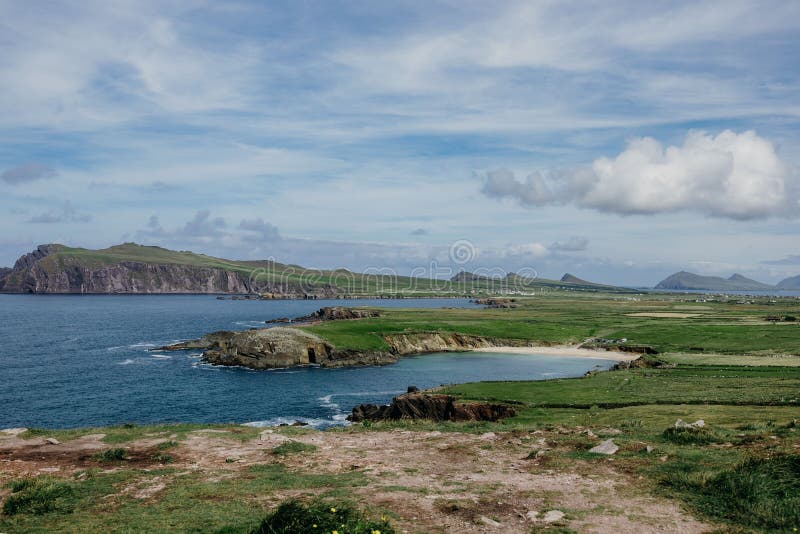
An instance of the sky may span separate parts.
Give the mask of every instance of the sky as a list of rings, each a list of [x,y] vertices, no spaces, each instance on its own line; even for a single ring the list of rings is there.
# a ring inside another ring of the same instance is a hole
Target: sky
[[[449,269],[519,271],[555,279],[565,272],[603,283],[651,286],[678,269],[727,277],[735,272],[773,283],[800,271],[800,2],[753,0],[647,2],[565,1],[263,1],[139,0],[60,2],[0,0],[0,265],[12,265],[17,257],[44,242],[98,249],[128,241],[237,259],[268,259],[320,268],[383,269],[439,275]]]

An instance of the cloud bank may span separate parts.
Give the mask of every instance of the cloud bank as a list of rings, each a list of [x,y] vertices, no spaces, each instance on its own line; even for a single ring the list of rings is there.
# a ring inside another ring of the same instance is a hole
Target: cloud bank
[[[490,171],[483,189],[485,195],[495,198],[511,198],[527,206],[538,206],[572,204],[600,211],[625,215],[666,213],[687,211],[715,217],[743,220],[762,219],[774,216],[793,216],[799,213],[797,174],[780,160],[773,144],[752,131],[740,133],[726,130],[716,136],[698,131],[689,132],[682,146],[664,146],[654,138],[646,137],[631,140],[624,151],[614,158],[601,157],[588,166],[568,171],[533,172],[523,181],[516,179],[514,173],[508,170]]]
[[[56,176],[57,172],[49,166],[40,163],[32,162],[11,168],[3,172],[0,176],[4,182],[12,185],[16,185],[33,181],[52,178]]]

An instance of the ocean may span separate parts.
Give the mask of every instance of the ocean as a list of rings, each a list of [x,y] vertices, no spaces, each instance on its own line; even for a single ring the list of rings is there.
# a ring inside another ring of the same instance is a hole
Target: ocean
[[[0,295],[0,427],[59,428],[111,425],[125,423],[198,422],[237,423],[264,426],[301,421],[317,427],[345,424],[345,418],[355,404],[386,403],[412,385],[422,388],[481,380],[529,380],[582,375],[592,368],[608,368],[615,362],[595,359],[476,353],[444,353],[405,358],[390,366],[332,369],[312,367],[262,371],[212,366],[201,362],[199,352],[152,352],[155,347],[197,337],[215,330],[240,330],[264,326],[264,320],[305,315],[321,307],[331,305],[434,308],[476,306],[465,299],[266,301],[230,301],[204,295]]]

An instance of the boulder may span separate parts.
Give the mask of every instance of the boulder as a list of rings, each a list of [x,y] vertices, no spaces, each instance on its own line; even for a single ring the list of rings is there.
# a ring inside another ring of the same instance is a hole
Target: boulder
[[[612,439],[609,439],[602,442],[598,445],[594,447],[589,450],[590,453],[599,454],[612,455],[616,453],[620,448],[614,443]]]
[[[703,419],[698,420],[693,423],[687,423],[680,419],[679,418],[673,426],[677,429],[683,428],[694,429],[705,428],[705,423]]]
[[[543,514],[542,521],[546,523],[552,523],[560,521],[565,518],[565,513],[559,510],[551,510]]]

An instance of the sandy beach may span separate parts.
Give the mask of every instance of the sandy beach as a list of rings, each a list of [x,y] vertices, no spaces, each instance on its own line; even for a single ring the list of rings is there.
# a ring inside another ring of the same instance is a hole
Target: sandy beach
[[[559,345],[555,346],[519,347],[493,347],[474,349],[473,352],[539,355],[588,358],[621,361],[629,362],[637,359],[641,356],[636,353],[629,353],[617,351],[609,351],[580,348],[576,346],[564,345]]]

